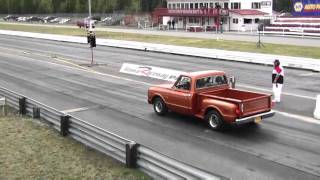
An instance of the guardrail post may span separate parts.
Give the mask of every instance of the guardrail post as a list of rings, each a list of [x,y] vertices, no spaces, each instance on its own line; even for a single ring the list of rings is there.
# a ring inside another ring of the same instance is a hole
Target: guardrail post
[[[135,168],[137,164],[137,150],[138,144],[134,143],[128,143],[125,145],[126,149],[126,167],[131,168]]]
[[[2,98],[0,98],[0,106],[2,106],[2,112],[5,117],[7,114],[7,110],[6,106],[7,102],[6,104],[6,98],[4,97]]]
[[[20,98],[19,99],[19,112],[21,115],[25,115],[26,113],[26,98],[24,97]]]
[[[70,116],[66,115],[64,115],[60,117],[60,134],[63,136],[67,136],[67,135],[69,132],[69,120]]]
[[[38,107],[33,107],[33,116],[31,116],[35,119],[39,119],[40,117],[40,108]]]

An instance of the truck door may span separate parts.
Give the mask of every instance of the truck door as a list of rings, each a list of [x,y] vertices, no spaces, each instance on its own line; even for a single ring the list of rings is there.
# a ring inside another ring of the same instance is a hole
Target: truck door
[[[173,90],[168,94],[167,101],[168,104],[172,110],[180,113],[187,114],[191,114],[192,112],[192,98],[193,96],[191,92],[191,78],[186,76],[181,76],[178,80],[173,87]]]

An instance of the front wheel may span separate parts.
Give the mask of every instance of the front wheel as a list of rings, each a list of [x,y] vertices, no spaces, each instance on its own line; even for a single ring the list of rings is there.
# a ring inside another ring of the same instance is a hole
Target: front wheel
[[[166,105],[162,99],[158,97],[159,98],[154,99],[153,104],[154,110],[156,113],[157,114],[161,116],[165,115],[168,111],[168,109]]]
[[[220,130],[224,128],[225,127],[225,123],[222,117],[218,112],[214,110],[211,110],[206,114],[205,119],[208,123],[209,127],[214,130]]]

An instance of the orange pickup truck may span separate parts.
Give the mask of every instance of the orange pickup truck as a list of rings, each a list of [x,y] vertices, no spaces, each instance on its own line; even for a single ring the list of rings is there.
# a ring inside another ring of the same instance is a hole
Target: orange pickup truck
[[[218,71],[202,71],[198,72],[186,73],[180,76],[174,84],[163,84],[150,87],[148,91],[148,103],[153,104],[154,110],[158,115],[165,115],[169,110],[172,111],[187,115],[195,116],[208,122],[209,127],[215,130],[222,129],[228,124],[232,124],[255,123],[259,122],[263,119],[274,115],[274,111],[271,110],[272,103],[271,99],[271,95],[233,89],[229,87],[227,78],[224,72]]]

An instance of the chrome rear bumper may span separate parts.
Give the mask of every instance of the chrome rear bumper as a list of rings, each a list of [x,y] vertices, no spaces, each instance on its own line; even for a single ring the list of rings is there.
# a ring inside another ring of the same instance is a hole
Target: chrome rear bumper
[[[240,125],[238,124],[243,124],[251,122],[254,122],[256,118],[262,117],[260,118],[263,119],[271,117],[275,115],[275,112],[271,110],[271,111],[263,113],[258,114],[251,116],[239,119],[236,119],[234,124]]]

